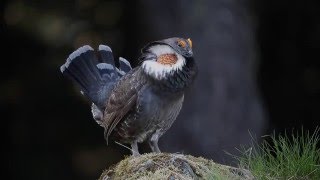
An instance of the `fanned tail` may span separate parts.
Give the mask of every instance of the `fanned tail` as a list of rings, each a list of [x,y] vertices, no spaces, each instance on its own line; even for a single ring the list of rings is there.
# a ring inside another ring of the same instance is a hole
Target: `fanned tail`
[[[86,45],[77,49],[77,50],[70,54],[65,63],[60,68],[62,74],[68,77],[80,87],[81,92],[93,102],[97,107],[99,109],[103,111],[107,100],[113,88],[115,83],[126,73],[132,69],[129,62],[123,58],[119,58],[120,70],[115,65],[113,54],[111,48],[105,45],[99,45],[98,51],[100,55],[100,61],[98,60],[92,47]]]

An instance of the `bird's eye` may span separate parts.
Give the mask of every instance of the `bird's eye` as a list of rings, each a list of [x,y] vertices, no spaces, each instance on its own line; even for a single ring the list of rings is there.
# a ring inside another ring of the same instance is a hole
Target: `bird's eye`
[[[186,42],[182,40],[178,40],[177,43],[179,47],[185,48],[186,46]]]

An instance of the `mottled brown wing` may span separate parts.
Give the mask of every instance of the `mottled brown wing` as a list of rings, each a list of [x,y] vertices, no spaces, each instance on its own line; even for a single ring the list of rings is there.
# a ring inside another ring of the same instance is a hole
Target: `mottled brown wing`
[[[140,73],[141,70],[139,69],[134,69],[127,74],[123,76],[120,80],[116,85],[111,93],[111,94],[107,103],[106,108],[104,115],[105,137],[108,143],[108,138],[114,129],[121,120],[131,109],[135,107],[137,101],[138,93],[141,88],[145,82]]]

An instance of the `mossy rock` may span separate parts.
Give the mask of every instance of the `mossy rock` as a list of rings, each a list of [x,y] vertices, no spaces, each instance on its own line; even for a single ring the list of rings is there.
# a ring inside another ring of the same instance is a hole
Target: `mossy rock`
[[[209,160],[199,157],[195,157],[188,155],[179,154],[159,153],[149,153],[136,157],[130,156],[120,162],[116,165],[104,171],[98,180],[131,180],[135,179],[140,180],[161,180],[165,179],[172,180],[176,180],[207,179],[211,180],[222,179],[220,180],[231,179],[248,180],[254,179],[252,175],[248,170],[236,168],[228,166],[215,163],[211,160]]]

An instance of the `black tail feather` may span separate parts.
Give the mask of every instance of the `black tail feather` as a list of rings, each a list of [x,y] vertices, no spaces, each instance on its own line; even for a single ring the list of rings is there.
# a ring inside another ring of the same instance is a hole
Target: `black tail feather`
[[[132,68],[129,62],[125,59],[121,57],[119,59],[119,63],[120,67],[119,67],[121,71],[124,71],[125,73],[129,72]]]
[[[115,69],[113,68],[115,67],[110,64],[104,63],[99,63],[98,65],[97,63],[97,67],[99,70],[100,74],[106,74],[110,75],[110,74],[114,73]]]
[[[81,73],[79,73],[75,70],[69,70],[73,67],[69,68],[65,68],[67,67],[64,65],[62,65],[60,69],[63,74],[64,75],[71,79],[72,80],[74,80],[80,87],[81,91],[85,92],[89,92],[88,91],[87,87],[89,86],[87,82],[86,82],[84,78],[81,78]]]
[[[111,91],[115,83],[119,78],[131,69],[130,63],[126,60],[120,58],[120,71],[117,67],[116,69],[113,56],[111,49],[107,46],[103,45],[99,45],[99,51],[101,58],[102,63],[100,63],[95,55],[93,48],[87,45],[84,46],[77,49],[77,50],[70,54],[66,61],[66,63],[61,66],[60,69],[63,75],[67,76],[77,84],[80,88],[84,95],[88,97],[95,105],[101,109],[103,109]]]
[[[65,64],[62,65],[60,69],[63,75],[67,76],[77,84],[80,88],[84,95],[88,97],[92,102],[98,105],[102,105],[104,100],[99,96],[98,92],[106,85],[111,82],[103,81],[102,79],[103,73],[102,75],[97,67],[98,60],[95,55],[93,50],[90,46],[86,45],[86,46],[81,47],[69,55]]]
[[[86,51],[85,52],[81,57],[83,60],[81,61],[85,63],[87,68],[88,68],[89,72],[91,72],[91,76],[96,79],[97,82],[101,81],[101,76],[97,68],[96,67],[97,63],[98,65],[98,61],[94,53],[93,48],[92,50]]]
[[[101,56],[101,60],[103,64],[104,63],[110,64],[114,66],[115,66],[113,54],[111,48],[105,45],[99,45],[99,52]]]
[[[101,79],[101,77],[98,70],[92,62],[97,61],[96,56],[95,58],[93,50],[90,46],[86,45],[78,49],[69,55],[69,56],[65,64],[60,67],[62,73],[67,75],[68,76],[78,84],[83,92],[87,95],[90,93],[90,88],[97,82]]]
[[[91,82],[89,81],[91,81],[90,77],[90,73],[87,73],[87,69],[82,69],[82,65],[83,66],[81,62],[74,61],[72,65],[65,66],[67,67],[66,68],[70,74],[71,74],[79,79],[84,86],[89,87]],[[71,61],[70,57],[68,60],[70,60],[70,63]],[[78,61],[80,60],[79,58]]]

